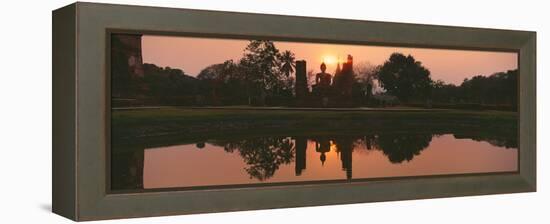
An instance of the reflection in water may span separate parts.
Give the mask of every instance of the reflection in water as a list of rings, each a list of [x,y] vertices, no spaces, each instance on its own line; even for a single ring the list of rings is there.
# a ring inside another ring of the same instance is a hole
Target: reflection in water
[[[413,157],[419,155],[421,151],[428,147],[432,139],[432,135],[426,134],[410,134],[406,135],[392,134],[387,135],[383,135],[373,139],[378,148],[382,150],[383,152],[388,158],[392,163],[400,163],[404,161],[411,161]]]
[[[192,144],[133,150],[114,156],[112,164],[113,178],[113,189],[144,189],[179,187],[269,183],[326,180],[349,180],[353,179],[452,174],[502,172],[517,171],[517,142],[501,138],[477,137],[446,134],[440,135],[408,133],[406,134],[376,134],[356,136],[348,135],[262,137],[222,140],[213,140],[203,141]]]
[[[290,138],[281,138],[268,137],[264,138],[257,138],[245,140],[225,142],[218,145],[223,146],[225,151],[230,152],[238,152],[248,166],[245,169],[250,176],[262,181],[268,179],[273,176],[276,170],[278,170],[280,165],[290,163],[294,157],[294,144]]]

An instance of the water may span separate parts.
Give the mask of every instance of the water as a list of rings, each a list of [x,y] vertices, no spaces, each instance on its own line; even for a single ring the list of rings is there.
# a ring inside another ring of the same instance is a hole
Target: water
[[[346,181],[364,179],[421,176],[484,173],[513,172],[518,170],[518,156],[517,141],[509,138],[457,134],[390,133],[388,134],[348,135],[329,134],[318,136],[247,137],[222,139],[212,139],[184,144],[166,145],[151,147],[141,146],[123,153],[113,155],[112,182],[114,190],[121,189],[131,190],[232,185],[241,185],[336,180]]]

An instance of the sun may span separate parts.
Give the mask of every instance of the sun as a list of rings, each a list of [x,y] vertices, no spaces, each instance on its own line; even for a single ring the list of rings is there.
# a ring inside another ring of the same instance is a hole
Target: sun
[[[333,65],[337,63],[337,58],[335,56],[331,55],[324,55],[323,58],[323,62],[326,64]]]

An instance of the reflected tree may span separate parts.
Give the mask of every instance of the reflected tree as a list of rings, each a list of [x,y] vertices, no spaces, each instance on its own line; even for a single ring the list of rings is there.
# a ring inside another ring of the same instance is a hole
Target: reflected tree
[[[267,180],[272,177],[282,164],[288,164],[293,161],[295,148],[294,149],[294,144],[290,138],[264,137],[266,138],[257,138],[244,140],[233,142],[229,142],[225,144],[224,149],[228,152],[238,152],[248,166],[245,169],[251,178],[255,178],[261,181]]]
[[[408,161],[413,160],[414,156],[419,155],[421,151],[428,147],[432,139],[432,134],[381,134],[376,137],[375,142],[377,148],[381,150],[388,158],[390,162],[395,163],[400,163],[404,161]]]
[[[518,144],[517,137],[512,135],[513,136],[506,136],[502,135],[498,136],[493,136],[471,135],[466,135],[454,134],[453,136],[458,139],[469,139],[480,142],[486,142],[492,145],[493,146],[499,147],[503,147],[509,149],[516,149],[518,148]]]

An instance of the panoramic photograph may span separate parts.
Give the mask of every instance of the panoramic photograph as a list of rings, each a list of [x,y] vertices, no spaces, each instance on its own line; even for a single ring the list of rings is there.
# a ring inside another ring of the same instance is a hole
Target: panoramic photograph
[[[110,55],[111,113],[110,182],[112,191],[137,191],[174,188],[266,186],[282,184],[365,181],[389,178],[409,178],[431,176],[518,172],[518,54],[514,52],[403,47],[263,40],[150,35],[116,33],[111,35]]]

